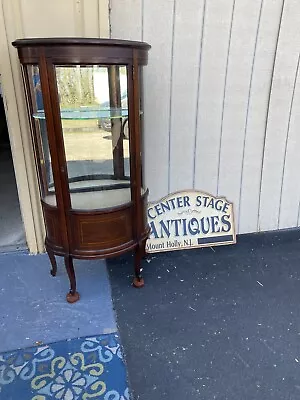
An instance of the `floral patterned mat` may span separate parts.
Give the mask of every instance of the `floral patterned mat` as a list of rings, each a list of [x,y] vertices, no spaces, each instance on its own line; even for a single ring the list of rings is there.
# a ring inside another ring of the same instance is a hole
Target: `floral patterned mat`
[[[125,366],[122,357],[118,334],[107,334],[98,336],[75,339],[57,342],[50,345],[46,345],[2,353],[0,355],[0,399],[11,400],[46,400],[50,399],[67,400],[93,399],[114,400],[129,400],[129,393],[127,385]]]

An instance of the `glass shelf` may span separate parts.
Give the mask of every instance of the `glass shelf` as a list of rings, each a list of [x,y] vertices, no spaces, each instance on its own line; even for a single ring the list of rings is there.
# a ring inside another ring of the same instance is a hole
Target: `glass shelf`
[[[69,189],[70,193],[88,192],[95,191],[118,189],[130,188],[130,182],[129,177],[127,180],[101,179],[95,175],[94,177],[90,175],[90,180],[80,177],[74,178],[70,178],[68,182],[69,184]],[[55,192],[53,184],[49,189],[49,193]]]
[[[73,209],[88,210],[102,209],[114,207],[126,204],[131,202],[131,197],[130,188],[125,189],[118,189],[107,191],[88,192],[76,193],[71,193],[71,201]],[[48,195],[43,199],[46,203],[52,206],[56,206],[56,195]]]
[[[74,109],[62,109],[60,114],[62,120],[79,120],[102,119],[110,119],[123,118],[128,117],[128,109],[124,108],[115,108],[99,109],[95,107],[81,107]],[[32,115],[36,119],[45,119],[45,114],[44,110],[38,110]]]
[[[107,208],[111,208],[128,204],[131,202],[131,188],[124,188],[122,189],[116,189],[108,191],[87,192],[77,193],[71,193],[70,196],[71,196],[72,208],[78,210],[102,210]],[[44,197],[44,201],[51,206],[55,207],[57,206],[56,197],[54,194],[50,194]],[[142,187],[141,192],[142,197],[145,193],[145,190]]]

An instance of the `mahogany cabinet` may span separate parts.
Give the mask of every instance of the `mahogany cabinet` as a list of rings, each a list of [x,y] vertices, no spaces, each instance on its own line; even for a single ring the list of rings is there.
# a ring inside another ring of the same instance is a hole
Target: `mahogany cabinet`
[[[14,41],[13,45],[17,48],[22,70],[40,189],[41,200],[46,228],[45,246],[52,266],[51,275],[55,276],[57,269],[55,255],[63,256],[70,283],[70,291],[67,295],[67,301],[73,303],[79,299],[72,258],[87,259],[113,257],[134,249],[135,257],[134,265],[135,275],[133,285],[140,288],[144,283],[141,273],[141,260],[145,253],[145,244],[149,231],[146,215],[148,190],[143,186],[141,131],[143,112],[141,100],[142,68],[146,64],[150,47],[148,43],[106,39],[60,38],[22,39]]]

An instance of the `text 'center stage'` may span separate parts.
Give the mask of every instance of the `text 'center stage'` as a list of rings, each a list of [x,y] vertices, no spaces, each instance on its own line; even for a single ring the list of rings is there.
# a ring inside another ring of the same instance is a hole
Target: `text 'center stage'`
[[[150,203],[148,207],[148,220],[151,230],[149,238],[146,245],[146,251],[149,253],[174,250],[230,244],[236,244],[236,237],[233,212],[233,204],[223,197],[215,197],[204,192],[191,190],[170,194],[159,201],[154,203]]]

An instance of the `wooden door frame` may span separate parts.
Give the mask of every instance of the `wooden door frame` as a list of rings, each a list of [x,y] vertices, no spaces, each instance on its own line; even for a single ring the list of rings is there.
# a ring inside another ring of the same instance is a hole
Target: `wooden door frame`
[[[16,50],[11,45],[11,41],[14,40],[16,35],[21,37],[22,33],[21,15],[18,1],[14,2],[8,2],[4,0],[0,0],[0,67],[2,94],[5,108],[10,141],[12,155],[19,199],[21,212],[26,238],[28,248],[31,253],[38,253],[44,251],[44,226],[40,204],[38,186],[34,163],[34,158],[32,150],[30,132],[28,122],[24,96],[22,88],[22,79]]]
[[[24,30],[22,18],[21,4],[20,0],[0,0],[0,71],[2,92],[6,115],[13,161],[18,193],[20,206],[25,232],[27,244],[30,253],[37,253],[44,252],[44,243],[45,231],[39,195],[37,176],[32,148],[30,130],[27,115],[26,105],[22,81],[20,64],[18,59],[17,52],[10,43],[16,39],[24,37]],[[97,0],[98,7],[96,11],[98,14],[99,36],[105,37],[109,37],[109,4],[108,0]],[[85,5],[84,0],[74,0],[75,24],[75,32],[76,36],[84,36],[83,14]]]
[[[19,2],[11,2],[10,4],[4,0],[0,0],[0,64],[1,84],[10,142],[21,211],[28,249],[32,253],[44,252],[44,227],[38,191],[38,186],[34,163],[34,158],[31,149],[31,142],[29,126],[27,120],[25,101],[22,86],[22,82],[20,69],[16,51],[11,45],[12,40],[16,34],[22,34],[22,27],[20,15]]]

